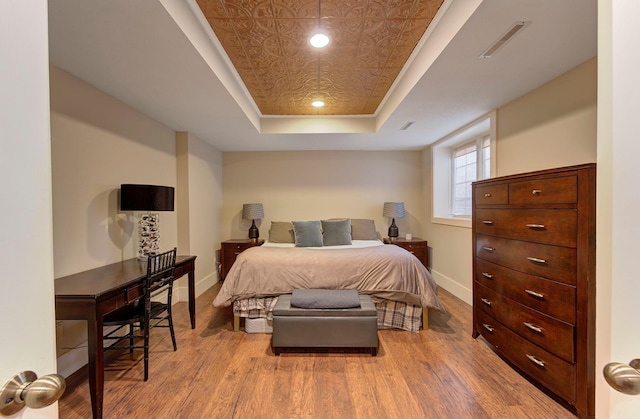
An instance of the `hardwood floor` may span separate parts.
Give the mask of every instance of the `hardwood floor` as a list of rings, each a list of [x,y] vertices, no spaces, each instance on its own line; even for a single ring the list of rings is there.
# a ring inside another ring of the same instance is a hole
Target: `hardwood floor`
[[[276,358],[270,349],[270,334],[250,334],[232,331],[231,309],[217,309],[210,304],[220,286],[216,285],[197,299],[197,329],[190,329],[186,303],[175,305],[174,312],[178,350],[173,352],[168,330],[156,329],[152,330],[149,381],[143,382],[142,352],[117,354],[107,361],[105,376],[104,418],[457,418],[576,418],[572,414],[510,368],[480,339],[471,339],[471,307],[442,289],[440,295],[448,313],[430,312],[430,329],[419,333],[393,330],[379,330],[380,349],[377,357],[355,350],[285,352]],[[91,418],[91,410],[86,368],[68,378],[68,388],[59,403],[60,418]]]

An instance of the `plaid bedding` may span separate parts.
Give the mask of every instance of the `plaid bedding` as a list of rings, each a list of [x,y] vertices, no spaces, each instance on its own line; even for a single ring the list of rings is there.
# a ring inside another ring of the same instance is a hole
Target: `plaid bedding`
[[[418,332],[421,326],[422,318],[422,307],[402,302],[386,300],[374,301],[377,309],[377,322],[379,328],[393,328],[405,330],[413,332]],[[263,318],[272,319],[272,311],[277,302],[278,296],[242,299],[233,302],[233,312],[234,316],[249,318]]]

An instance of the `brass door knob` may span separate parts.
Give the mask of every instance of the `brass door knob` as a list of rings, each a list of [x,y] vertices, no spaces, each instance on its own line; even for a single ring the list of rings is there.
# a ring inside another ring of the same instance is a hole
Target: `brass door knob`
[[[50,405],[59,399],[65,391],[66,386],[66,382],[64,378],[57,374],[51,374],[38,378],[36,374],[32,371],[23,371],[15,376],[4,385],[0,391],[0,415],[5,416],[10,416],[21,410],[25,406],[36,409],[45,407]]]
[[[628,365],[623,363],[610,363],[605,366],[603,370],[603,374],[608,384],[617,391],[630,395],[636,395],[640,394],[640,359],[633,359]]]

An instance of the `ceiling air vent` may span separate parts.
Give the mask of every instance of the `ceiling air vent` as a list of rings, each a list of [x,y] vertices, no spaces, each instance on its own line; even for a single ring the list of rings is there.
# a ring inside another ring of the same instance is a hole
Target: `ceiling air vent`
[[[406,130],[412,125],[413,125],[415,121],[409,121],[405,123],[400,129],[401,130]]]
[[[521,21],[514,24],[495,42],[484,51],[478,58],[490,58],[517,34],[531,23],[531,21]]]

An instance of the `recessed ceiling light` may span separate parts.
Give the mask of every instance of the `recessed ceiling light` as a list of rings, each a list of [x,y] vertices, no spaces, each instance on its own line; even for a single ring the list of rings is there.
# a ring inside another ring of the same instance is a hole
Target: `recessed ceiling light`
[[[324,106],[325,105],[324,101],[318,100],[314,101],[313,100],[312,105],[313,107],[320,108]]]
[[[318,32],[311,36],[309,40],[310,45],[316,48],[323,48],[327,46],[330,42],[330,40],[329,36],[324,33],[320,32]]]

